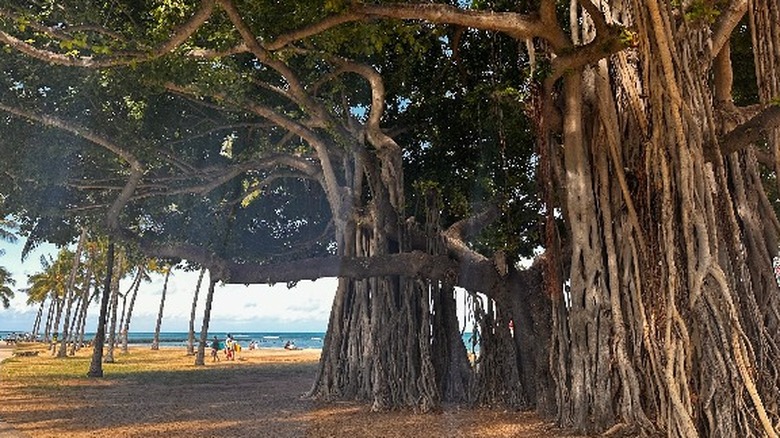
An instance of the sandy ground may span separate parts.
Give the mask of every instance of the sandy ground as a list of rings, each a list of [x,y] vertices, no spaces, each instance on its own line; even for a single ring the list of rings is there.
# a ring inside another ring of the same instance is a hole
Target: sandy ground
[[[0,418],[0,438],[20,438],[28,436],[21,433],[8,424]],[[0,367],[2,362],[12,357],[13,353],[14,347],[6,344],[3,341],[0,345]],[[2,398],[0,398],[0,403],[5,403]]]
[[[44,356],[11,358],[2,365],[0,384],[0,438],[35,437],[253,437],[512,437],[542,438],[570,437],[529,413],[448,408],[438,413],[420,415],[408,412],[371,413],[365,404],[349,402],[319,403],[301,397],[310,387],[316,372],[319,351],[256,350],[243,352],[240,361],[212,363],[208,358],[206,367],[195,367],[183,351],[168,349],[154,353],[145,348],[117,358],[118,363],[106,367],[106,379],[55,377],[43,384],[25,385],[7,377],[17,370],[34,373],[36,366],[50,366],[55,359]],[[141,356],[151,370],[121,377],[122,363]],[[9,350],[0,348],[0,355],[7,355]]]
[[[0,364],[5,360],[11,357],[12,357],[14,348],[12,345],[8,345],[4,342],[0,342]]]

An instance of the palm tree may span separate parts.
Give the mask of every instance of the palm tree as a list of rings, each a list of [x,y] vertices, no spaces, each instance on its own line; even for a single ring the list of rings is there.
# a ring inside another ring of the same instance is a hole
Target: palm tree
[[[66,309],[58,357],[62,358],[66,357],[67,349],[67,343],[72,337],[72,333],[70,333],[71,315],[72,305],[76,298],[76,285],[79,274],[84,275],[84,273],[81,269],[81,258],[87,238],[87,231],[84,227],[79,238],[76,251],[72,259],[71,267],[66,286],[65,294],[64,298],[66,302]]]
[[[187,347],[187,355],[195,355],[194,344],[194,328],[196,316],[196,312],[199,293],[206,269],[205,267],[202,267],[198,278],[191,307],[191,311],[189,325],[189,329]]]
[[[99,295],[100,287],[100,280],[105,277],[106,267],[106,256],[108,248],[108,239],[104,238],[99,238],[87,242],[86,247],[86,269],[92,274],[84,279],[83,288],[82,286],[85,302],[80,311],[77,333],[78,331],[78,338],[75,345],[82,345],[84,340],[88,308],[92,302],[96,300]]]
[[[116,343],[117,322],[118,300],[120,295],[119,290],[119,286],[120,280],[124,277],[127,267],[125,252],[120,249],[115,256],[115,274],[112,282],[110,302],[110,327],[108,331],[107,348],[107,352],[103,362],[109,363],[113,363],[115,359],[113,355]]]
[[[165,272],[165,278],[164,283],[158,315],[156,325],[153,342],[151,348],[153,350],[159,350],[159,338],[163,316],[164,306],[166,297],[169,278],[173,269],[173,265],[167,265],[163,267],[163,272]]]
[[[0,300],[4,308],[10,307],[10,299],[14,298],[14,293],[10,286],[14,285],[15,281],[12,277],[9,271],[5,267],[0,266]]]
[[[148,274],[148,270],[150,269],[151,265],[149,261],[145,261],[144,263],[139,263],[137,267],[137,273],[133,285],[132,293],[128,307],[126,316],[121,330],[122,346],[122,353],[128,353],[128,337],[132,314],[140,286],[143,281],[150,282],[151,278]]]
[[[50,309],[50,314],[47,320],[47,326],[44,333],[44,340],[49,340],[50,330],[56,331],[58,322],[52,327],[51,313],[61,307],[61,301],[65,294],[66,286],[68,275],[68,266],[70,259],[66,254],[67,250],[62,250],[55,261],[51,256],[47,257],[43,256],[41,258],[42,271],[36,273],[28,276],[28,281],[29,287],[23,291],[28,294],[28,303],[42,303],[49,299],[51,300]],[[54,320],[58,320],[58,315]]]
[[[208,332],[215,288],[216,281],[210,274],[209,287],[206,298],[204,313],[200,336],[200,341],[196,355],[195,366],[205,366],[205,347],[208,337]]]

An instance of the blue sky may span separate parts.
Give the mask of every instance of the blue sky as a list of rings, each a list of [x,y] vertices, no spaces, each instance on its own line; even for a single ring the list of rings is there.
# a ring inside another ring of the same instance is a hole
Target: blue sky
[[[300,281],[295,288],[289,289],[283,284],[273,286],[263,285],[217,285],[211,314],[210,331],[306,331],[325,332],[337,282],[336,278],[325,278],[314,281]],[[13,273],[17,283],[12,288],[17,292],[9,309],[0,309],[0,331],[30,331],[38,308],[26,305],[26,295],[18,290],[27,287],[27,276],[40,271],[40,255],[50,253],[56,256],[56,248],[50,245],[44,245],[27,257],[23,264],[20,260],[21,243],[13,244],[0,241],[0,247],[6,251],[0,258],[0,264]],[[193,295],[199,273],[174,270],[169,282],[162,326],[162,331],[187,331]],[[160,275],[153,277],[152,283],[142,283],[131,322],[131,332],[154,331],[164,280]],[[200,329],[208,284],[206,277],[200,291],[196,322],[196,331]],[[89,312],[88,331],[94,331],[99,306],[94,302]],[[120,284],[122,294],[128,289],[132,280],[128,277]]]

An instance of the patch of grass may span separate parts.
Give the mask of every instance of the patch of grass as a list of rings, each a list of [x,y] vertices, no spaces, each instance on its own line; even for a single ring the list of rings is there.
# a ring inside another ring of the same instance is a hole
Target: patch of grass
[[[92,349],[83,349],[75,356],[63,358],[52,357],[41,344],[35,344],[23,348],[40,350],[38,356],[10,358],[0,368],[0,379],[36,391],[62,391],[75,386],[105,385],[122,381],[137,384],[189,385],[210,384],[217,382],[251,380],[259,370],[265,375],[306,373],[311,374],[316,366],[315,362],[252,363],[243,361],[211,363],[207,361],[207,366],[195,366],[195,356],[189,356],[178,350],[163,349],[159,350],[133,349],[128,355],[115,351],[113,363],[103,363],[104,378],[88,378],[87,373],[90,368]]]

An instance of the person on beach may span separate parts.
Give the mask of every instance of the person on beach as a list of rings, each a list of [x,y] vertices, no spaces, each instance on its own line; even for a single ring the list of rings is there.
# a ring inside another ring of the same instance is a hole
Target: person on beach
[[[232,335],[228,333],[225,343],[225,347],[226,359],[229,360],[234,360],[234,349]]]
[[[211,343],[211,353],[212,361],[220,361],[220,359],[218,355],[219,347],[219,341],[216,335],[215,335]]]
[[[50,348],[52,352],[52,356],[56,355],[58,340],[58,332],[54,332],[52,335]]]

